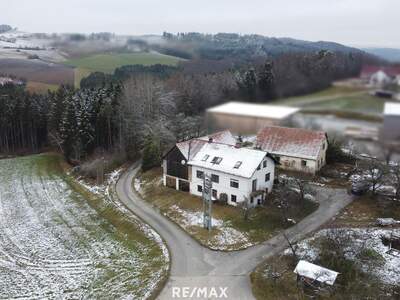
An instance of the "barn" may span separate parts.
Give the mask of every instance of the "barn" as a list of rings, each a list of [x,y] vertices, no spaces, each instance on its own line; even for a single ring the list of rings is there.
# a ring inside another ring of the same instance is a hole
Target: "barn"
[[[214,132],[220,130],[229,130],[236,134],[241,135],[256,134],[261,129],[267,126],[276,125],[281,125],[300,109],[297,108],[273,105],[259,104],[236,102],[230,102],[211,108],[206,111],[206,118],[209,132]]]

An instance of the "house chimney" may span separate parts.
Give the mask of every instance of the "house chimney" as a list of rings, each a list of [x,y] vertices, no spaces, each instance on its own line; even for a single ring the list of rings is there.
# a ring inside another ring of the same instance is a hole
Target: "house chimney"
[[[208,141],[208,143],[213,143],[213,138],[210,137]]]

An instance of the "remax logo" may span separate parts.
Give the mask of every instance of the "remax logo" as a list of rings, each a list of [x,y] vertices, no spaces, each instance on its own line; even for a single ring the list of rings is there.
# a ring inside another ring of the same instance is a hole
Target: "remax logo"
[[[228,299],[228,287],[172,287],[172,298],[177,299],[203,299],[205,298],[210,299]]]

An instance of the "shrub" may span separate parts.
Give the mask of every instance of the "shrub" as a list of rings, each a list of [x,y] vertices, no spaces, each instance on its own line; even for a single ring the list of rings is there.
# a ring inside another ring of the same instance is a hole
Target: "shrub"
[[[349,163],[354,164],[355,162],[355,158],[352,154],[344,152],[343,149],[343,142],[340,140],[336,138],[329,138],[328,141],[328,148],[326,154],[326,158],[327,164],[340,163]]]

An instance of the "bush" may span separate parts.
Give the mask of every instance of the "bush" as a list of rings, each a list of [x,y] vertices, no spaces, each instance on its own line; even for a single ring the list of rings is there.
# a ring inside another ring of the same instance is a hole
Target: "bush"
[[[354,164],[355,162],[355,158],[352,154],[343,152],[343,142],[340,140],[336,138],[329,138],[328,141],[328,148],[326,154],[326,158],[327,164],[340,163],[347,163]]]

